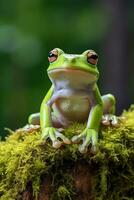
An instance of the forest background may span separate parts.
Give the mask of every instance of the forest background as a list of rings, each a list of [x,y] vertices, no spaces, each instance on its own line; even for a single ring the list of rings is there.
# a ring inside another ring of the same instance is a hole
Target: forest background
[[[25,125],[27,121],[29,114],[39,111],[41,103],[51,84],[48,78],[46,71],[48,65],[47,56],[49,51],[57,46],[68,53],[81,53],[88,49],[94,49],[99,55],[99,61],[98,66],[100,73],[100,77],[98,82],[101,94],[105,94],[110,93],[114,94],[117,100],[117,114],[120,114],[124,109],[128,109],[130,104],[134,103],[134,17],[134,1],[116,0],[73,0],[59,0],[55,1],[43,0],[0,0],[0,67],[1,71],[0,82],[0,136],[6,136],[5,127],[16,129]]]

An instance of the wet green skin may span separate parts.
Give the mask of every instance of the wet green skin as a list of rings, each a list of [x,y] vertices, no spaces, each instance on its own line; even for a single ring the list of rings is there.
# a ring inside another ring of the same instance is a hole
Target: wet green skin
[[[40,118],[40,122],[42,133],[42,139],[46,140],[48,137],[52,142],[53,147],[58,148],[64,143],[67,144],[73,143],[77,143],[81,142],[78,147],[79,151],[83,153],[87,152],[90,143],[92,145],[92,149],[96,151],[98,140],[98,133],[103,114],[114,114],[115,108],[115,100],[113,96],[109,94],[110,95],[101,96],[97,85],[97,81],[99,77],[99,72],[96,65],[93,65],[88,62],[87,59],[88,50],[83,53],[79,55],[72,54],[68,54],[64,53],[61,49],[57,49],[58,53],[57,60],[56,60],[50,64],[47,70],[48,75],[52,83],[52,85],[45,97],[41,105],[40,114],[34,114],[29,117],[29,124],[36,124]],[[86,128],[79,135],[75,135],[71,140],[71,141],[67,138],[60,132],[58,128],[62,127],[63,128],[70,126],[74,122],[82,123],[87,122]],[[108,123],[109,119],[112,115],[107,115],[103,120],[104,123]],[[110,118],[114,125],[117,123],[116,118]],[[58,138],[60,138],[63,142],[59,141]]]

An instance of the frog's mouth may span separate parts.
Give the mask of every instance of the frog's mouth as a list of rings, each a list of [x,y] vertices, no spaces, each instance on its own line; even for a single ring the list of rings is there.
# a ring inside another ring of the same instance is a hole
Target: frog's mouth
[[[88,84],[96,82],[98,80],[99,74],[98,70],[93,69],[89,69],[89,70],[78,68],[80,67],[74,68],[70,67],[68,68],[61,68],[49,69],[48,71],[48,75],[52,81],[58,81],[62,80],[60,81],[66,80],[70,82],[83,83]]]
[[[48,70],[47,69],[48,73],[52,73],[56,72],[65,71],[69,73],[73,71],[74,72],[78,71],[81,72],[85,72],[90,74],[90,73],[94,75],[99,76],[99,73],[97,69],[95,69],[89,68],[89,69],[78,67],[61,67],[57,68],[49,69]]]

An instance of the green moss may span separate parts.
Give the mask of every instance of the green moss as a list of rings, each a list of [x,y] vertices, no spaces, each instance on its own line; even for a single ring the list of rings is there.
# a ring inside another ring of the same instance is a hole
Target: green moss
[[[40,131],[36,131],[29,133],[21,130],[10,133],[6,140],[0,142],[0,200],[22,200],[22,193],[27,187],[27,185],[31,185],[34,197],[36,200],[40,190],[42,177],[45,175],[50,177],[52,181],[53,191],[52,190],[51,200],[59,200],[74,199],[75,191],[73,185],[73,177],[68,173],[68,169],[77,161],[82,159],[91,163],[91,166],[96,165],[96,172],[93,181],[93,192],[96,200],[130,200],[134,199],[134,161],[133,163],[134,155],[134,106],[132,106],[130,110],[123,113],[125,119],[118,128],[106,127],[101,127],[101,138],[99,142],[99,151],[94,155],[90,153],[82,155],[78,152],[77,144],[66,145],[60,149],[54,149],[49,142],[45,143],[40,139]],[[64,131],[68,138],[75,134],[79,134],[86,125],[79,124],[75,124]]]

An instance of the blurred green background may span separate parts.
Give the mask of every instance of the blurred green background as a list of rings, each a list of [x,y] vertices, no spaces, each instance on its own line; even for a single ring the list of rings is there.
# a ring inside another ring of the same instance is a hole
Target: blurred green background
[[[121,113],[123,109],[127,109],[131,103],[134,103],[134,38],[134,1],[116,0],[76,0],[59,0],[55,1],[41,0],[0,0],[0,67],[1,71],[0,82],[0,112],[0,131],[1,135],[5,135],[4,127],[15,129],[26,124],[29,114],[39,111],[41,103],[47,91],[50,86],[50,82],[47,76],[46,70],[48,66],[47,55],[49,51],[55,47],[59,47],[68,53],[81,53],[87,49],[94,49],[99,55],[99,61],[98,66],[100,73],[99,85],[102,94],[113,93],[117,99],[117,114]]]

